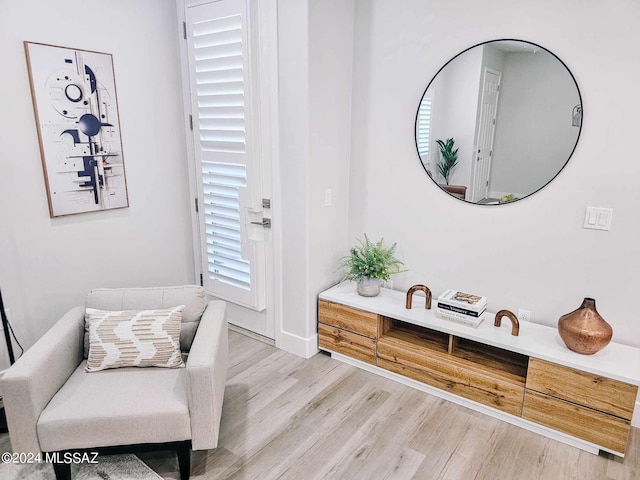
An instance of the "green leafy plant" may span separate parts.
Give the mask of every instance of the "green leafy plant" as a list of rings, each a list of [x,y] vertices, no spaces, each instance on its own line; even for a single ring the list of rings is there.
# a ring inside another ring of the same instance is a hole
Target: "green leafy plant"
[[[454,149],[454,138],[448,138],[445,142],[441,140],[436,140],[440,150],[442,161],[437,164],[437,167],[440,173],[444,178],[448,186],[452,170],[457,164],[458,149]]]
[[[396,243],[389,247],[384,247],[382,238],[377,243],[372,243],[365,233],[365,241],[358,240],[360,244],[350,249],[350,254],[341,259],[340,269],[346,269],[347,271],[343,280],[349,280],[358,281],[362,279],[379,279],[383,281],[389,281],[390,275],[401,272],[399,266],[404,264],[394,256],[396,247]]]

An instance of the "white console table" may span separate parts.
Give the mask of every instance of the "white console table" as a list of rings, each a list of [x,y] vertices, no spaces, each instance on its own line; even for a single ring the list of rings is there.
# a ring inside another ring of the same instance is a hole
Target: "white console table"
[[[356,294],[354,283],[343,283],[319,294],[318,325],[320,349],[329,351],[333,357],[495,417],[594,453],[603,450],[624,457],[640,379],[640,349],[612,342],[595,355],[582,355],[568,350],[555,328],[529,322],[521,323],[519,336],[511,336],[511,323],[504,318],[501,327],[494,327],[492,314],[485,313],[483,323],[474,328],[437,318],[434,310],[425,309],[424,297],[414,295],[412,309],[405,309],[406,293],[384,288],[378,297],[363,297]]]

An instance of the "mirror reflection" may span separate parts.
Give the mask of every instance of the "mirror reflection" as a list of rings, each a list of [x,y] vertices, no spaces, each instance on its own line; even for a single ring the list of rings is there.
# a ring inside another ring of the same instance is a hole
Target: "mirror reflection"
[[[466,50],[449,61],[430,82],[419,105],[415,126],[416,144],[422,164],[432,179],[448,193],[471,203],[484,204],[500,204],[522,199],[547,185],[566,164],[577,144],[582,124],[582,102],[576,82],[569,70],[556,56],[538,45],[517,40],[501,40],[484,43]]]

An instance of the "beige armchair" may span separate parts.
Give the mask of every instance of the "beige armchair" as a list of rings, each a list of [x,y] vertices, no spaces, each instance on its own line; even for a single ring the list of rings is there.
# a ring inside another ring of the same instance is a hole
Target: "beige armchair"
[[[103,454],[152,449],[177,449],[182,480],[189,479],[191,450],[205,450],[217,447],[227,368],[227,326],[224,301],[207,301],[204,290],[199,285],[161,288],[97,289],[89,293],[84,306],[104,310],[134,310],[157,309],[185,305],[180,332],[180,349],[188,353],[185,368],[129,367],[104,370],[90,373],[85,372],[85,307],[77,307],[70,310],[23,355],[5,374],[0,382],[13,452],[99,451]],[[53,463],[57,479],[71,478],[70,464]]]

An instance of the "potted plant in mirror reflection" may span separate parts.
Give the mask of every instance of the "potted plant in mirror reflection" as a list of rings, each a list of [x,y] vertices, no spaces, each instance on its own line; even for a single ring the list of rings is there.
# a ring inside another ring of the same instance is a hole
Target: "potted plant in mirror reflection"
[[[366,296],[373,297],[379,294],[382,283],[389,280],[391,275],[400,272],[400,265],[404,264],[395,257],[396,242],[389,247],[385,246],[382,239],[375,243],[371,242],[365,233],[364,241],[358,240],[361,244],[351,248],[348,256],[343,257],[339,269],[346,269],[346,273],[343,280],[351,280],[357,282],[357,292],[362,296]]]
[[[451,176],[453,168],[457,165],[458,149],[454,149],[454,139],[449,137],[446,141],[436,140],[440,150],[441,160],[437,165],[437,167],[440,173],[444,178],[447,185],[449,185],[450,176]]]
[[[499,203],[501,204],[513,202],[513,201],[518,200],[518,196],[517,198],[514,194],[508,194],[503,196],[499,199]]]

